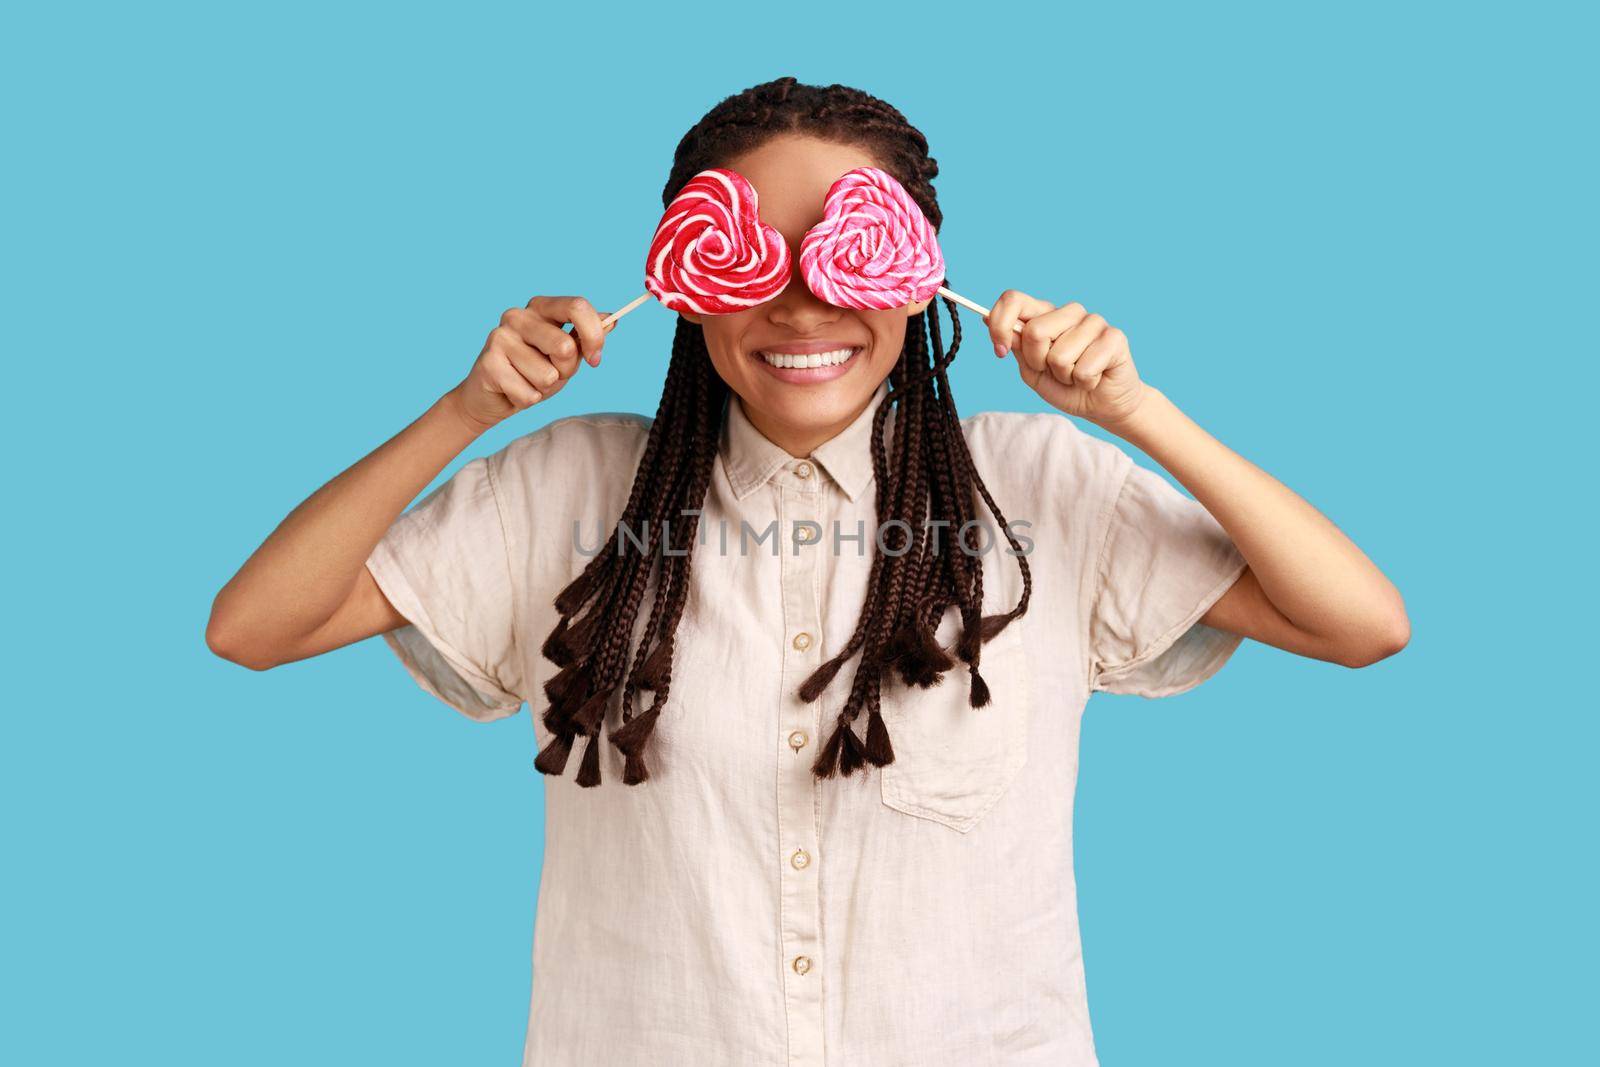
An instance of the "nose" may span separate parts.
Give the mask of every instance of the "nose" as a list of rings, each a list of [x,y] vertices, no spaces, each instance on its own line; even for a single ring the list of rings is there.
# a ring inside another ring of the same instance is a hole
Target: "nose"
[[[804,281],[796,260],[789,282],[781,293],[769,302],[767,313],[770,322],[800,334],[809,334],[838,321],[842,310],[817,298]]]

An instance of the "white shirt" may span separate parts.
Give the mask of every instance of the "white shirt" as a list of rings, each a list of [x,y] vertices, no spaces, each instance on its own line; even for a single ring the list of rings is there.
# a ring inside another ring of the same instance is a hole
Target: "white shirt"
[[[1080,718],[1092,690],[1158,697],[1188,690],[1221,668],[1242,639],[1197,622],[1247,565],[1219,523],[1193,499],[1061,414],[982,413],[962,420],[976,468],[1029,550],[1034,589],[1028,612],[983,647],[980,669],[993,694],[989,707],[969,708],[964,663],[927,691],[885,681],[881,702],[896,761],[819,781],[810,766],[850,687],[854,658],[815,704],[798,699],[798,684],[849,639],[860,613],[877,525],[869,437],[883,385],[861,417],[806,459],[795,459],[758,433],[733,395],[706,503],[668,701],[646,752],[651,778],[636,787],[622,784],[622,753],[605,743],[600,787],[575,785],[581,738],[563,776],[546,778],[546,851],[538,897],[525,1065],[766,1065],[850,1067],[945,1064],[1097,1065],[1087,1005],[1071,850]],[[551,601],[588,561],[573,540],[591,552],[621,515],[651,421],[638,414],[606,413],[561,418],[467,465],[393,524],[367,565],[408,625],[384,637],[425,690],[474,720],[496,720],[530,704],[529,762],[547,741],[542,684],[557,670],[538,650],[558,618]],[[1021,592],[1020,573],[1003,540],[984,557],[985,615],[1011,609]],[[741,521],[758,534],[776,519],[780,536],[739,550]],[[792,523],[819,522],[822,539],[796,546]],[[952,607],[938,633],[950,645],[960,625]],[[620,693],[608,713],[607,730],[620,721]]]

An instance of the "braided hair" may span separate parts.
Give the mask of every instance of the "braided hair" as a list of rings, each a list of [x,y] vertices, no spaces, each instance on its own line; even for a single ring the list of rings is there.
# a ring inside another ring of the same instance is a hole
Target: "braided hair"
[[[802,683],[798,696],[814,702],[848,661],[860,653],[850,691],[812,768],[820,779],[894,762],[893,748],[879,707],[884,675],[896,671],[905,685],[933,686],[957,663],[935,637],[938,624],[951,605],[958,605],[963,630],[954,650],[969,674],[969,704],[982,708],[991,698],[980,671],[981,646],[1027,610],[1032,578],[1020,545],[972,462],[946,375],[962,336],[954,303],[944,300],[951,318],[951,347],[943,349],[937,302],[908,324],[903,351],[888,377],[890,389],[875,413],[871,446],[882,549],[874,554],[863,608],[850,640]],[[542,720],[553,735],[534,763],[543,774],[562,775],[577,737],[587,739],[575,781],[586,788],[600,784],[601,728],[613,694],[622,688],[622,722],[607,735],[625,757],[623,783],[633,786],[649,779],[645,751],[672,684],[673,650],[689,590],[695,539],[717,452],[730,389],[713,368],[702,328],[679,317],[664,388],[626,506],[607,543],[554,601],[560,617],[540,652],[561,669],[543,687],[550,702]],[[692,176],[791,132],[862,147],[904,185],[937,230],[943,220],[931,182],[939,171],[925,137],[891,104],[844,85],[812,86],[785,76],[723,99],[682,137],[662,197],[666,205]],[[949,538],[929,537],[930,523],[961,532],[976,520],[978,497],[997,521],[1022,571],[1022,593],[1016,606],[1002,614],[983,616],[983,562]],[[629,648],[643,600],[653,590],[650,612],[630,665]],[[634,710],[641,689],[653,693],[648,709]],[[895,409],[891,444],[885,442],[886,416]],[[865,737],[852,725],[866,711]],[[624,529],[637,550],[623,551]]]

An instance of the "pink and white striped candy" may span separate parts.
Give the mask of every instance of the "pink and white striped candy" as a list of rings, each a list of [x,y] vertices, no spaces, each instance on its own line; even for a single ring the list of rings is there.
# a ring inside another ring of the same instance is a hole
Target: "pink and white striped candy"
[[[706,314],[731,314],[759,304],[781,293],[790,278],[791,255],[779,230],[759,220],[757,194],[745,177],[724,168],[711,168],[693,176],[668,206],[651,242],[646,265],[646,289],[670,310]]]
[[[876,310],[900,308],[933,297],[944,281],[945,265],[934,230],[916,201],[896,178],[877,167],[858,167],[832,184],[824,202],[824,219],[804,235],[800,252],[800,266],[807,285],[818,298],[839,307]]]

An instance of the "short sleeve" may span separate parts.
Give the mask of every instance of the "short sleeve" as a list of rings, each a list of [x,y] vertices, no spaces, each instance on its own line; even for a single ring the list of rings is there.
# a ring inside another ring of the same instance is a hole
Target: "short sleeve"
[[[393,523],[365,563],[388,600],[409,623],[382,636],[418,684],[426,691],[474,720],[489,721],[515,714],[523,704],[521,668],[515,640],[514,589],[492,457],[473,459]]]
[[[1124,457],[1127,471],[1114,497],[1098,559],[1089,624],[1090,690],[1158,698],[1184,692],[1213,675],[1241,644],[1242,637],[1196,621],[1236,582],[1248,563],[1218,521],[1198,502],[1178,490],[1160,475]]]

